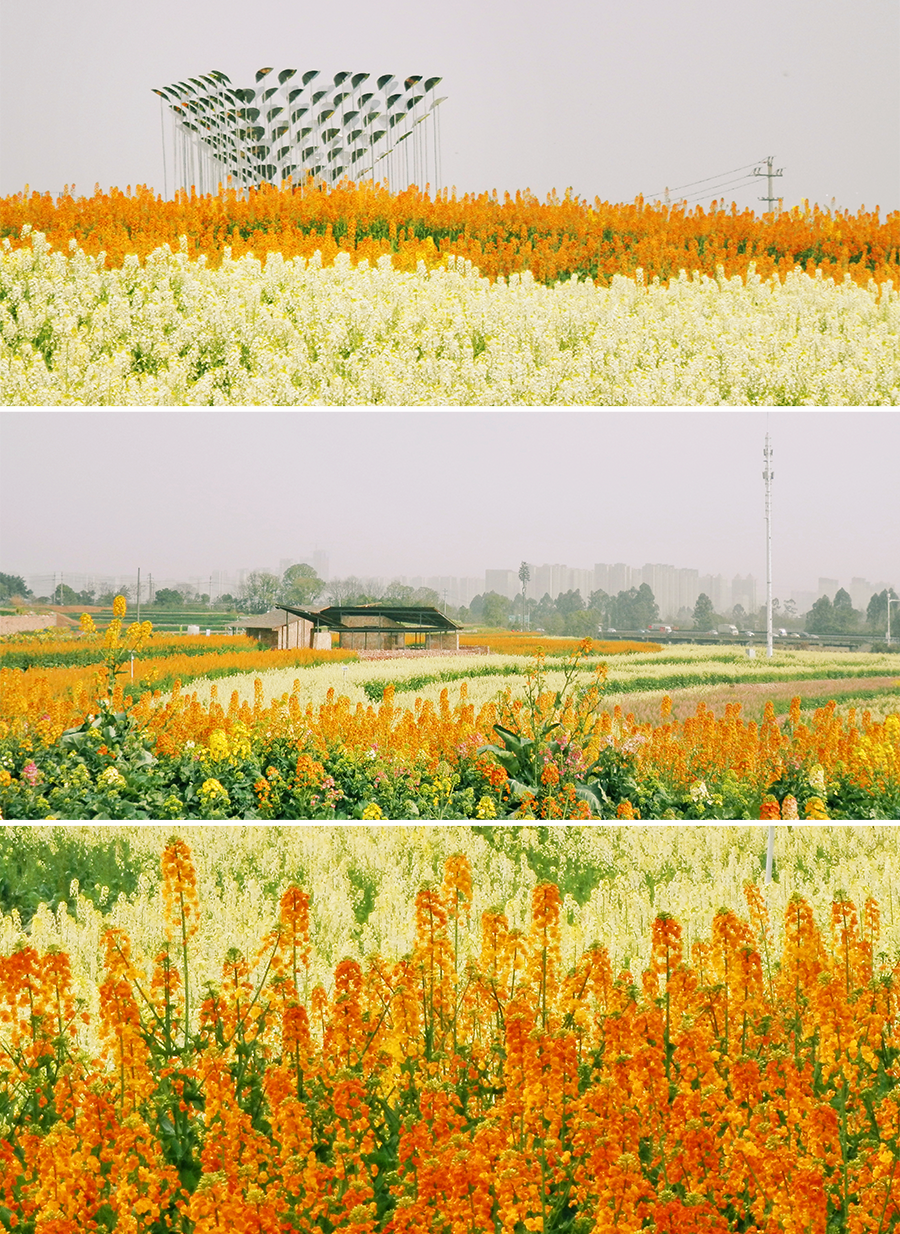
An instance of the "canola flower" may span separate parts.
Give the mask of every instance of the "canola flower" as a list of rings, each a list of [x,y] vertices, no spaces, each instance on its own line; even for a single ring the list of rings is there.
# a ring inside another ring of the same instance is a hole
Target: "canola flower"
[[[386,254],[373,265],[342,252],[326,267],[320,253],[287,259],[279,252],[233,259],[228,248],[217,270],[164,247],[111,271],[72,242],[70,255],[52,251],[40,232],[18,249],[5,240],[0,257],[0,395],[9,405],[532,405],[897,404],[900,400],[900,289],[887,282],[861,287],[846,273],[842,282],[798,270],[764,282],[751,265],[745,277],[681,273],[668,284],[615,274],[608,288],[575,279],[545,287],[527,270],[490,283],[466,258],[449,257],[435,268],[397,271]]]
[[[191,258],[204,256],[214,268],[229,245],[235,257],[278,251],[286,257],[311,257],[318,248],[329,266],[340,251],[373,264],[388,255],[397,270],[413,270],[420,259],[430,268],[449,254],[470,259],[490,279],[528,270],[548,285],[579,273],[607,285],[614,274],[633,275],[638,268],[666,282],[683,268],[713,275],[721,264],[727,275],[744,274],[752,261],[762,277],[790,272],[795,266],[842,278],[845,272],[864,286],[871,276],[879,283],[896,279],[900,266],[900,213],[834,211],[804,204],[762,215],[714,200],[708,208],[646,203],[640,196],[632,203],[615,204],[596,198],[591,204],[567,191],[561,199],[554,190],[543,203],[529,192],[464,194],[446,190],[433,196],[414,185],[394,193],[384,184],[340,182],[332,186],[287,181],[279,187],[265,184],[237,191],[229,185],[210,195],[179,191],[167,201],[143,185],[76,198],[67,188],[54,200],[49,193],[24,192],[0,200],[0,219],[15,246],[29,226],[44,233],[56,249],[75,241],[92,255],[105,254],[106,267],[120,267],[128,255],[143,259],[164,243],[176,247],[181,236]]]
[[[676,916],[657,909],[644,930],[643,956],[615,957],[600,941],[571,950],[567,908],[557,883],[537,880],[521,927],[498,905],[477,912],[478,887],[466,854],[450,853],[440,882],[420,886],[407,919],[406,943],[359,959],[344,955],[321,981],[309,962],[318,940],[308,892],[293,880],[267,909],[247,947],[236,946],[234,931],[208,937],[193,855],[183,838],[171,835],[163,852],[155,914],[169,941],[145,953],[122,924],[102,925],[85,1010],[77,1003],[85,982],[69,952],[35,930],[0,949],[1,1202],[7,1225],[72,1230],[110,1220],[134,1232],[166,1227],[196,1234],[229,1228],[258,1232],[324,1228],[344,1234],[413,1234],[432,1229],[541,1231],[671,1229],[688,1234],[731,1229],[851,1230],[881,1234],[900,1222],[896,989],[900,971],[883,947],[882,907],[871,893],[857,900],[838,890],[821,914],[800,894],[792,894],[779,918],[765,888],[747,880],[739,910],[721,906],[691,939]],[[187,992],[203,988],[199,1007]]]

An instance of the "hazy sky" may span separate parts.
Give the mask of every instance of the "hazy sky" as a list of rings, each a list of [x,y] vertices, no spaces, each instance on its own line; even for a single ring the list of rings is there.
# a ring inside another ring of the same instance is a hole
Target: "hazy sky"
[[[763,447],[768,424],[774,450],[774,590],[815,588],[819,576],[900,583],[900,529],[896,493],[900,419],[895,411],[339,411],[37,411],[0,413],[0,569],[7,573],[152,573],[158,580],[269,566],[318,548],[330,553],[331,575],[480,575],[487,568],[517,568],[521,560],[590,569],[596,562],[656,563],[765,578]]]
[[[785,169],[776,187],[788,206],[806,199],[843,208],[900,209],[900,9],[895,0],[585,0],[463,0],[441,5],[412,0],[344,0],[339,4],[308,0],[189,0],[42,0],[40,6],[9,0],[0,9],[0,194],[31,188],[56,193],[67,183],[90,195],[94,187],[146,183],[162,192],[160,101],[150,90],[218,68],[236,85],[252,85],[259,66],[380,73],[441,75],[443,181],[463,191],[530,189],[540,196],[571,186],[579,196],[618,202],[684,185],[707,206],[718,183],[744,175],[769,154]],[[760,210],[764,180],[724,189],[725,200]]]

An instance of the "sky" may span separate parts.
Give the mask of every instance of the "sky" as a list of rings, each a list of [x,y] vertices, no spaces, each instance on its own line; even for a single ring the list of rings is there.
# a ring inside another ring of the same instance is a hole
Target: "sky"
[[[143,184],[163,191],[160,101],[151,90],[218,68],[236,85],[252,85],[261,66],[379,73],[441,75],[442,181],[460,192],[530,190],[542,199],[552,190],[615,203],[671,191],[707,206],[714,196],[761,212],[765,181],[749,175],[769,155],[784,172],[774,185],[788,207],[806,200],[841,209],[900,210],[900,8],[894,0],[620,0],[455,0],[453,4],[424,5],[418,0],[345,0],[339,5],[303,0],[190,0],[43,0],[38,7],[11,0],[0,8],[0,196],[29,189],[58,194],[66,184],[89,196],[94,188]]]
[[[486,569],[518,569],[521,560],[589,569],[597,562],[660,563],[712,573],[766,576],[763,453],[767,430],[773,447],[773,571],[776,592],[816,587],[819,577],[900,583],[900,541],[896,494],[900,418],[895,411],[478,411],[0,411],[0,568],[6,574],[92,573],[181,578],[273,566],[318,548],[329,554],[331,576],[483,575]]]

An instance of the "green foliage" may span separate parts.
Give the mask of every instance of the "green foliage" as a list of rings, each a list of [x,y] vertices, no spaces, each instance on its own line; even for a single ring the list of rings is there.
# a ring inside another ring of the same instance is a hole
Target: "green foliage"
[[[693,612],[694,628],[699,631],[703,631],[711,629],[716,617],[711,600],[704,592],[698,596]]]
[[[98,908],[110,907],[120,894],[129,895],[136,891],[139,877],[149,860],[133,854],[128,838],[117,837],[97,842],[89,833],[77,834],[50,829],[45,832],[22,827],[0,827],[0,913],[7,914],[17,910],[26,929],[40,904],[45,902],[54,913],[62,900],[72,904],[72,883],[77,880],[80,893]]]
[[[0,602],[8,600],[15,596],[25,599],[33,595],[32,591],[28,589],[23,577],[0,572]]]
[[[313,567],[305,563],[292,565],[284,572],[278,597],[279,601],[297,607],[304,607],[314,602],[323,592],[326,584],[317,575]]]
[[[183,604],[185,598],[182,592],[175,589],[165,588],[159,588],[155,593],[153,599],[155,604],[162,607],[172,607]]]
[[[515,862],[523,855],[538,881],[557,883],[562,897],[570,895],[580,907],[585,904],[601,881],[612,881],[618,872],[612,863],[595,858],[583,841],[583,834],[579,828],[558,829],[544,826],[532,827],[506,824],[502,826],[488,825],[474,825],[472,830],[483,837],[491,847]]]

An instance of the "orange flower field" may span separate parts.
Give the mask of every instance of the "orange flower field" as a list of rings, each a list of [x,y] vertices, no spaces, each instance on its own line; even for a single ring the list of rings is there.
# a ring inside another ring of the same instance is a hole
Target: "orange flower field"
[[[900,962],[879,952],[879,906],[871,897],[859,906],[838,895],[827,921],[816,921],[806,900],[794,894],[777,933],[769,919],[764,888],[746,884],[747,920],[723,908],[686,952],[679,921],[663,913],[654,922],[646,971],[614,971],[604,946],[572,951],[557,885],[541,881],[533,889],[530,924],[514,930],[499,909],[472,920],[472,873],[465,855],[448,858],[442,883],[418,891],[407,954],[340,960],[324,986],[311,978],[310,896],[297,884],[282,890],[276,924],[247,955],[208,934],[190,848],[173,836],[162,855],[155,955],[138,954],[124,928],[108,926],[84,1004],[75,995],[84,983],[65,950],[35,946],[26,933],[0,959],[0,1225],[30,1234],[112,1230],[151,1234],[216,1231],[420,1234],[605,1234],[612,1231],[886,1234],[900,1224],[900,1024],[897,1011]],[[197,989],[193,970],[201,950],[219,957],[220,981]]]
[[[526,190],[515,195],[439,193],[433,196],[414,187],[392,194],[384,185],[341,183],[333,188],[265,185],[247,190],[222,189],[213,197],[181,192],[169,202],[144,186],[84,196],[22,193],[0,200],[0,238],[8,237],[14,248],[24,244],[23,225],[43,233],[54,249],[66,251],[73,240],[89,255],[105,252],[107,267],[121,267],[128,253],[143,259],[163,244],[177,251],[184,236],[189,257],[203,256],[216,269],[227,247],[235,259],[251,252],[262,261],[269,252],[310,258],[318,249],[327,267],[341,251],[373,264],[389,253],[397,270],[414,271],[421,260],[430,269],[451,254],[467,259],[491,280],[529,269],[539,283],[551,284],[578,274],[608,287],[614,274],[633,275],[641,267],[648,282],[658,277],[665,286],[683,270],[715,276],[720,265],[726,277],[745,274],[752,261],[760,278],[789,273],[796,266],[841,281],[847,272],[858,284],[900,282],[900,214],[834,212],[805,204],[776,215],[726,209],[724,201],[704,207],[648,205],[640,198],[628,205],[552,195],[543,203]]]

